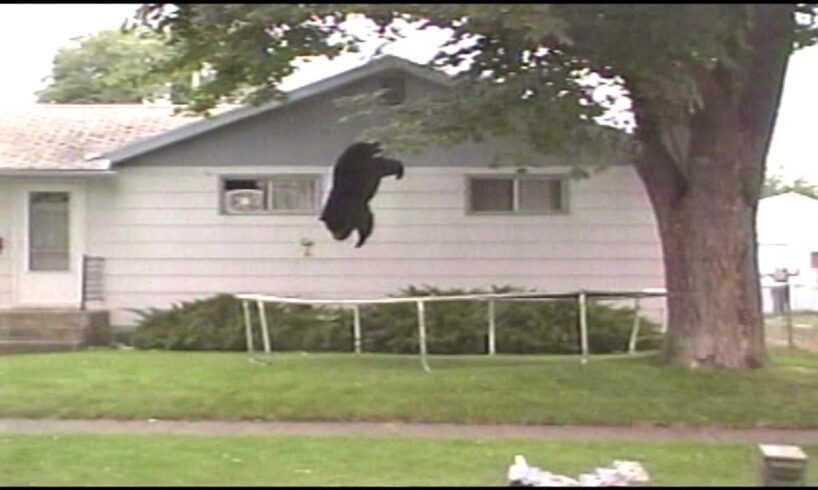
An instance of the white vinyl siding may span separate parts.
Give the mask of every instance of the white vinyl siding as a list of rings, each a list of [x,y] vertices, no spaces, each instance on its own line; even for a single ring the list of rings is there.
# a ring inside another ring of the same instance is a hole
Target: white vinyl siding
[[[427,284],[443,287],[478,288],[507,284],[549,291],[564,291],[580,288],[638,288],[663,286],[660,242],[649,202],[633,169],[615,166],[586,180],[571,181],[571,214],[503,216],[466,213],[466,175],[486,172],[486,167],[407,167],[404,179],[385,178],[370,205],[375,215],[375,231],[363,249],[354,248],[354,237],[344,242],[335,242],[316,215],[252,215],[239,218],[221,213],[214,195],[222,175],[273,174],[269,167],[251,166],[215,167],[131,167],[119,168],[117,176],[89,183],[88,254],[106,258],[106,306],[112,308],[114,324],[126,324],[134,320],[127,308],[166,307],[178,301],[224,293],[254,292],[312,297],[376,297],[395,293],[405,286]],[[282,174],[326,174],[326,167],[275,167]],[[314,242],[308,257],[300,241],[304,239]]]

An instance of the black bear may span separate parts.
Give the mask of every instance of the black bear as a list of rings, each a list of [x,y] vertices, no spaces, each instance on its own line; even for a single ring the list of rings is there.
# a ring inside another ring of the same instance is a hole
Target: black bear
[[[338,159],[334,167],[332,188],[320,218],[326,225],[336,240],[345,240],[354,230],[358,231],[358,241],[355,248],[361,247],[373,231],[374,217],[368,204],[377,191],[381,178],[394,174],[398,180],[402,178],[404,169],[402,162],[380,156],[380,146],[376,143],[367,143],[357,142],[348,147]]]

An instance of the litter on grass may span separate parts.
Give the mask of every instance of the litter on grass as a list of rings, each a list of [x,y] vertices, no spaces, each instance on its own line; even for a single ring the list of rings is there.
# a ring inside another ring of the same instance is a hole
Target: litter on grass
[[[514,463],[509,467],[508,478],[510,486],[543,487],[565,486],[588,487],[628,486],[632,483],[645,483],[649,481],[649,475],[639,462],[615,460],[610,467],[596,468],[593,473],[580,474],[577,479],[548,472],[536,467],[529,466],[523,456],[517,455],[514,459]]]

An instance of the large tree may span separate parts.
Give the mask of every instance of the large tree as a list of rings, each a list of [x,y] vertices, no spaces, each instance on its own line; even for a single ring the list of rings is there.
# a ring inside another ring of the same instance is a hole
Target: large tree
[[[581,152],[625,151],[645,186],[653,206],[662,241],[670,322],[665,350],[668,362],[684,366],[761,367],[766,360],[756,256],[755,216],[764,178],[765,159],[779,104],[788,59],[793,49],[814,42],[815,6],[798,4],[756,5],[526,5],[405,4],[353,5],[341,4],[231,5],[145,4],[138,17],[142,23],[167,34],[180,54],[168,67],[212,66],[217,76],[193,95],[190,109],[204,112],[243,83],[258,89],[247,99],[254,103],[279,95],[277,88],[298,58],[319,55],[335,56],[359,42],[348,29],[349,14],[365,15],[379,27],[379,35],[389,37],[393,26],[412,21],[419,26],[451,29],[452,37],[431,63],[435,67],[460,67],[459,88],[448,97],[395,109],[395,122],[369,133],[393,148],[412,148],[417,142],[448,144],[499,136],[518,138],[528,149],[545,154],[572,154],[579,163]],[[618,88],[629,101],[634,127],[628,132],[598,124],[608,101],[598,97],[600,84]]]
[[[159,36],[132,31],[106,30],[77,39],[70,45],[59,49],[53,60],[52,72],[48,80],[49,84],[37,94],[39,103],[106,104],[137,103],[167,94],[166,83],[171,82],[175,88],[174,94],[177,102],[182,102],[190,87],[190,73],[175,73],[171,75],[158,76],[149,69],[169,59],[172,49],[165,44]]]

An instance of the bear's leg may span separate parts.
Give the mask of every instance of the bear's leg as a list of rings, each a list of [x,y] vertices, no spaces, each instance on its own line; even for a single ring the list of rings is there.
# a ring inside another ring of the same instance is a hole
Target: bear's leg
[[[357,223],[357,227],[359,238],[356,248],[361,247],[373,231],[374,225],[374,216],[368,206],[364,206],[364,211],[357,217],[360,221]]]
[[[401,161],[386,158],[378,159],[380,177],[395,175],[397,179],[401,179],[403,175],[404,171],[404,166]]]

